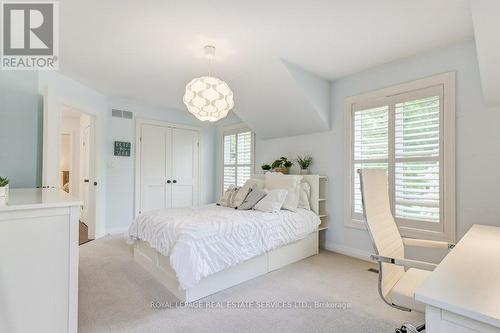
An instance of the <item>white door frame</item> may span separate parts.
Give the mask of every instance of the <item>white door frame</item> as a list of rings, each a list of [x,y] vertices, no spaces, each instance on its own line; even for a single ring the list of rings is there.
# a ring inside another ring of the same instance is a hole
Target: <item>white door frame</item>
[[[74,195],[73,190],[73,185],[74,185],[72,181],[71,176],[74,172],[73,158],[75,153],[73,147],[74,142],[73,141],[73,133],[71,132],[61,130],[60,132],[60,136],[64,135],[68,135],[69,137],[70,152],[69,161],[70,176],[69,179],[70,186],[69,187],[69,193],[70,195]],[[60,179],[61,189],[64,185],[61,181],[61,177]],[[60,172],[62,171],[60,168]]]
[[[140,180],[140,174],[141,168],[140,164],[141,158],[141,125],[155,125],[165,127],[169,127],[197,131],[199,139],[198,160],[198,202],[201,202],[201,158],[202,142],[201,127],[187,125],[156,120],[141,118],[136,118],[135,137],[135,187],[134,191],[135,195],[134,206],[134,219],[139,215],[141,195],[140,191],[141,187]]]
[[[57,157],[57,173],[59,173],[59,154],[61,142],[60,138],[61,118],[62,108],[65,106],[94,118],[94,179],[98,184],[95,188],[94,197],[95,201],[94,205],[95,209],[95,225],[92,234],[89,226],[89,238],[95,239],[105,235],[105,218],[99,213],[102,208],[102,204],[98,198],[106,195],[102,180],[101,167],[102,160],[101,159],[103,138],[101,134],[103,123],[102,115],[97,111],[92,108],[73,101],[62,96],[58,96],[57,92],[53,86],[49,85],[45,88],[45,96],[49,96],[49,101],[44,101],[44,107],[47,103],[51,103],[45,107],[50,107],[54,108],[57,118],[51,122],[46,122],[44,111],[43,136],[43,152],[42,185],[51,185],[45,181],[51,179],[51,174],[50,165],[47,171],[48,162],[47,164],[48,154],[52,158]],[[57,131],[57,142],[48,142],[57,146],[54,153],[50,154],[51,150],[47,146],[48,131],[46,127],[48,123],[51,125],[50,131]],[[58,183],[60,183],[60,177],[57,177]]]
[[[44,91],[43,100],[43,133],[42,173],[42,188],[60,188],[60,156],[61,139],[60,135],[61,131],[61,109],[59,99],[53,87],[47,86]]]

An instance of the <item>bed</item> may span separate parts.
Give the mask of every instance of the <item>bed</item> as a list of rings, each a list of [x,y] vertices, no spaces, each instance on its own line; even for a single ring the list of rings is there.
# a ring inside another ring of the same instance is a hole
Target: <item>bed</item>
[[[318,226],[320,221],[313,205],[310,210],[299,209],[295,212],[282,210],[278,213],[266,213],[252,210],[244,211],[212,205],[198,207],[159,210],[141,214],[130,227],[129,236],[134,244],[134,260],[151,274],[182,302],[191,302],[264,274],[318,253]],[[318,185],[314,175],[307,175],[303,180],[311,185],[311,198],[317,198]]]

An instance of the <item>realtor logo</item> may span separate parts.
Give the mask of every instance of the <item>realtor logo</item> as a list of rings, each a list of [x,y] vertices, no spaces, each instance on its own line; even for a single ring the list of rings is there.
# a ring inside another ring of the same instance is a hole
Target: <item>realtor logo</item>
[[[1,54],[0,68],[6,70],[49,70],[58,69],[58,2],[52,2],[2,1],[1,6],[2,31]]]

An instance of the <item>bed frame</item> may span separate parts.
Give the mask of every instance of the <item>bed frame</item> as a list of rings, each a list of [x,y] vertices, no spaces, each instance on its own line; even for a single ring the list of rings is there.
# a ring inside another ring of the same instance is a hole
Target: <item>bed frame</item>
[[[186,290],[181,290],[175,272],[171,267],[169,262],[169,258],[161,254],[143,241],[137,241],[134,246],[134,260],[151,274],[182,302],[190,302],[195,301],[207,296],[278,269],[313,255],[318,254],[319,245],[318,234],[318,230],[315,230],[305,238],[290,244],[288,244],[253,258],[235,266],[214,274],[203,279],[195,286]],[[305,175],[303,181],[308,182],[311,187],[311,204],[316,202],[319,195],[319,175]],[[318,209],[317,205],[311,205],[311,210],[318,215]],[[260,178],[264,175],[256,175],[252,178]]]

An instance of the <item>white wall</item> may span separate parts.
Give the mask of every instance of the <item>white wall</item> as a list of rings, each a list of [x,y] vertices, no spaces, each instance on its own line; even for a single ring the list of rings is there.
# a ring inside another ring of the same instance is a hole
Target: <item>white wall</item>
[[[215,125],[205,122],[201,122],[184,110],[149,107],[125,101],[111,100],[108,112],[109,123],[107,148],[108,172],[108,187],[107,200],[108,210],[106,232],[120,232],[128,228],[134,217],[134,192],[135,164],[134,160],[135,152],[135,119],[140,118],[157,120],[199,127],[202,129],[201,146],[201,204],[214,202],[215,184],[214,176],[215,172]],[[113,141],[124,141],[132,143],[131,156],[127,157],[113,156]],[[134,113],[134,120],[111,117],[111,109],[130,111]]]
[[[332,99],[331,130],[327,132],[294,137],[266,140],[256,139],[256,164],[268,163],[280,156],[293,157],[303,152],[311,153],[314,158],[314,164],[311,169],[314,173],[326,174],[329,178],[329,188],[327,208],[329,214],[332,218],[326,236],[326,247],[335,250],[363,254],[373,250],[366,231],[345,227],[344,206],[346,202],[344,195],[344,186],[348,171],[344,166],[345,135],[344,128],[344,101],[347,97],[422,78],[450,71],[457,71],[457,125],[456,179],[457,199],[457,234],[458,240],[475,223],[494,225],[500,226],[500,206],[497,193],[500,182],[500,131],[498,127],[500,123],[500,110],[489,109],[485,107],[482,97],[475,47],[472,41],[388,64],[337,80],[332,85]]]

